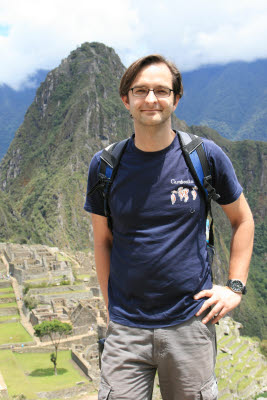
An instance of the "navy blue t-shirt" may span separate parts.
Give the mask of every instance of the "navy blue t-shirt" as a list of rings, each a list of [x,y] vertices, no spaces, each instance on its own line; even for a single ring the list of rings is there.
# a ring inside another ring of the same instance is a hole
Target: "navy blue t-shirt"
[[[207,255],[205,231],[206,227],[205,202],[202,191],[198,189],[184,159],[177,136],[166,149],[154,152],[145,152],[138,149],[131,138],[122,157],[118,171],[110,191],[109,202],[113,224],[113,242],[111,254],[109,285],[108,290],[110,320],[124,325],[148,328],[155,328],[179,324],[192,317],[202,305],[204,299],[196,300],[192,299],[195,293],[212,287],[211,272]],[[203,139],[208,161],[214,165],[214,183],[216,190],[220,195],[219,204],[228,204],[238,199],[242,190],[229,159],[221,149],[214,142]],[[98,191],[86,199],[85,207],[86,211],[104,216],[103,197]],[[88,180],[88,190],[96,184],[101,152],[97,152],[91,161]]]

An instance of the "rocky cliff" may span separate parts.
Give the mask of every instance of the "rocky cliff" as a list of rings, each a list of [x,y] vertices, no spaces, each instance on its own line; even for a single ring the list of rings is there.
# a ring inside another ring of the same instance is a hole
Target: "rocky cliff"
[[[2,211],[2,224],[14,217],[7,210],[5,194],[11,199],[18,213],[26,234],[23,238],[28,242],[58,243],[65,247],[88,247],[89,217],[82,210],[84,199],[86,177],[90,160],[93,154],[107,143],[131,134],[131,122],[126,111],[118,99],[118,84],[124,68],[114,50],[101,44],[93,43],[83,45],[62,62],[59,67],[49,73],[45,82],[41,85],[33,102],[26,114],[24,122],[17,132],[15,138],[1,164],[0,171],[2,192],[1,196],[4,207]],[[23,235],[8,231],[4,234],[8,240],[21,241]]]

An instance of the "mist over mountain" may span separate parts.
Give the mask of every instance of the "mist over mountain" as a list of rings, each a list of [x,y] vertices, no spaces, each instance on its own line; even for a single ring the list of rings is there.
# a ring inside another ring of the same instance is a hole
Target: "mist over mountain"
[[[27,109],[33,101],[36,91],[42,81],[44,81],[48,71],[40,70],[30,78],[30,84],[22,89],[18,90],[15,90],[4,84],[0,85],[0,160],[2,159],[15,135],[15,132],[23,121],[24,116]]]
[[[183,73],[184,95],[179,104],[176,110],[177,117],[185,121],[190,125],[201,125],[208,126],[216,130],[225,137],[232,140],[241,140],[245,139],[260,140],[267,141],[267,58],[249,63],[243,62],[236,62],[220,66],[207,66],[191,72],[187,72]]]
[[[85,43],[80,47],[73,51],[58,67],[49,72],[44,82],[40,85],[33,102],[26,112],[25,118],[0,165],[0,241],[20,243],[39,243],[77,250],[83,250],[93,246],[92,229],[89,216],[83,209],[89,163],[94,153],[112,142],[130,136],[133,130],[132,121],[118,94],[118,90],[120,79],[125,69],[114,50],[100,43]],[[248,334],[264,337],[267,317],[265,308],[266,290],[265,254],[267,253],[264,226],[266,219],[266,189],[267,143],[252,141],[231,142],[209,128],[194,126],[190,128],[174,116],[172,127],[189,131],[213,140],[222,147],[232,160],[239,179],[254,214],[256,225],[255,251],[248,286],[249,290],[237,312],[237,320],[244,323],[244,331]],[[214,207],[217,254],[215,258],[214,271],[215,281],[225,284],[227,278],[230,238],[230,226],[220,207]]]

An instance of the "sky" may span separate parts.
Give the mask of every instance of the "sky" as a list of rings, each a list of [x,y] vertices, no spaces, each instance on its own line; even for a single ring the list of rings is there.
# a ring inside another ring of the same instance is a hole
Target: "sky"
[[[132,61],[147,54],[160,53],[176,63],[182,72],[192,70],[208,64],[223,64],[235,61],[253,61],[260,58],[267,58],[267,0],[261,0],[108,0],[45,0],[0,0],[0,84],[4,83],[16,89],[32,84],[29,77],[39,69],[53,69],[75,49],[83,43],[97,41],[113,47],[120,57],[125,66],[129,66]]]

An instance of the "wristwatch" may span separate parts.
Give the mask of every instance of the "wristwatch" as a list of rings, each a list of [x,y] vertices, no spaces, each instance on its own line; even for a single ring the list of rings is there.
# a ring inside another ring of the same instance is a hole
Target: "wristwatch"
[[[246,294],[247,292],[246,286],[244,285],[242,281],[237,279],[232,279],[234,280],[228,280],[226,284],[231,290],[237,293]]]

